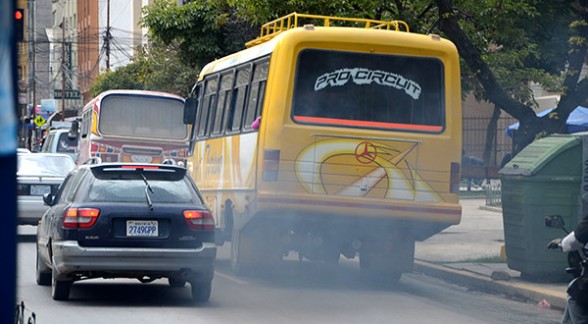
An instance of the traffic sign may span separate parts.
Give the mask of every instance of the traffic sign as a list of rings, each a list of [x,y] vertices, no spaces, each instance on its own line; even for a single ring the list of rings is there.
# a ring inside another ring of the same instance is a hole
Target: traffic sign
[[[79,99],[81,98],[80,91],[76,89],[67,89],[63,90],[59,89],[54,89],[54,99],[62,99],[62,92],[64,93],[65,97],[65,99]]]
[[[46,123],[46,119],[41,116],[42,115],[36,115],[38,116],[34,119],[34,123],[39,127],[40,127]]]

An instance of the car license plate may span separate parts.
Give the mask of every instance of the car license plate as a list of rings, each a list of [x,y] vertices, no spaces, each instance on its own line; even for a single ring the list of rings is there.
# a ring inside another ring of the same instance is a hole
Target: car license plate
[[[30,190],[30,194],[36,196],[41,196],[47,193],[50,193],[51,191],[51,186],[49,185],[31,185]]]
[[[126,230],[127,236],[136,237],[158,237],[158,221],[147,221],[127,220],[126,225]]]
[[[138,163],[151,163],[153,159],[154,158],[150,156],[138,155],[132,155],[131,158],[132,161]]]

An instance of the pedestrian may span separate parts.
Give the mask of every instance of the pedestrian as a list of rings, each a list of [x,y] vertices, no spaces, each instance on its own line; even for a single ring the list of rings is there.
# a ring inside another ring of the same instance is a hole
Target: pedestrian
[[[573,294],[580,293],[588,294],[588,286],[586,291],[579,291],[579,290],[584,282],[585,284],[587,279],[583,278],[584,272],[582,269],[582,273],[579,278],[574,279],[568,287],[568,296],[562,320],[562,324],[588,324],[588,303],[584,300],[578,300],[569,295],[571,291]],[[548,244],[549,249],[559,248],[565,253],[579,250],[585,247],[588,242],[588,219],[585,219],[577,225],[575,229],[562,239],[555,239]]]
[[[261,121],[261,116],[258,116],[253,122],[251,126],[251,128],[255,130],[259,129],[259,128]]]

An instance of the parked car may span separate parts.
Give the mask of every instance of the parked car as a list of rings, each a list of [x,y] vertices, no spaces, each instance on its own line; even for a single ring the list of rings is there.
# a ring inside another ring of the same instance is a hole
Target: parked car
[[[189,281],[194,302],[205,302],[210,298],[216,252],[214,241],[215,223],[196,186],[185,169],[177,166],[160,164],[105,163],[93,165],[81,165],[70,173],[57,193],[44,195],[44,202],[51,207],[44,215],[37,228],[37,255],[36,280],[39,285],[51,285],[53,300],[67,300],[73,283],[80,280],[96,278],[137,278],[142,284],[166,277],[171,287],[182,287]]]
[[[18,201],[17,206],[18,210],[17,225],[36,225],[44,213],[48,208],[43,201],[43,194],[50,193],[55,194],[68,173],[76,167],[75,163],[71,157],[63,154],[25,153],[18,152],[17,155],[17,193]]]
[[[77,136],[71,137],[69,128],[65,129],[54,129],[49,131],[44,139],[43,144],[40,150],[41,153],[61,153],[69,155],[75,162],[77,159],[78,144],[78,140]]]

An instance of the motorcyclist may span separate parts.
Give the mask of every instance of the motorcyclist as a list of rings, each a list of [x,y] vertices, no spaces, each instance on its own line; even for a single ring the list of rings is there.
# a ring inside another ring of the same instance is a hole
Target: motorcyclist
[[[555,239],[548,244],[548,248],[559,248],[566,253],[579,250],[588,244],[588,219],[585,219],[577,225],[575,229],[562,239]],[[567,301],[562,320],[562,324],[588,324],[588,309],[585,305],[581,305],[575,300],[568,295]]]

